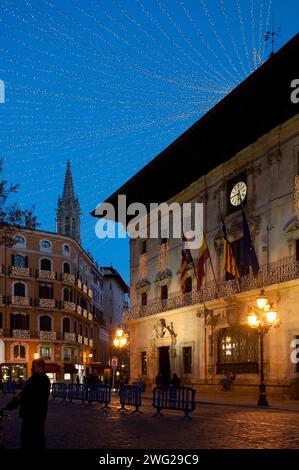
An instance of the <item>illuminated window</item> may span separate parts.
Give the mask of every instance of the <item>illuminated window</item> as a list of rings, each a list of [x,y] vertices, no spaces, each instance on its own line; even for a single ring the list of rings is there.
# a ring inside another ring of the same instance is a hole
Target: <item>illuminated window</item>
[[[49,346],[41,346],[40,351],[40,357],[45,360],[51,360],[52,352],[52,348]]]
[[[221,329],[218,338],[218,352],[217,373],[222,373],[228,370],[238,373],[254,373],[258,372],[258,336],[256,331],[246,326],[241,326],[237,328],[232,327]]]

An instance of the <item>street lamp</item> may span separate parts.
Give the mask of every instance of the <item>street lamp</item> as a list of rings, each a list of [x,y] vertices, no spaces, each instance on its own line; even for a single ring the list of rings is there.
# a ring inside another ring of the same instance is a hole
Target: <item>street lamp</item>
[[[124,332],[123,328],[119,327],[118,327],[115,333],[115,336],[113,342],[114,346],[120,350],[127,345],[128,341],[128,335]],[[112,389],[114,389],[115,383],[115,366],[113,366],[113,376]]]
[[[264,291],[262,288],[260,295],[256,300],[257,307],[251,307],[250,311],[247,317],[248,324],[251,328],[255,328],[257,330],[260,340],[260,380],[258,406],[268,406],[269,404],[267,400],[266,392],[266,388],[264,376],[264,338],[265,334],[269,331],[272,326],[277,327],[280,325],[280,321],[278,317],[277,311],[273,308],[273,304],[268,302],[268,299],[264,296]]]

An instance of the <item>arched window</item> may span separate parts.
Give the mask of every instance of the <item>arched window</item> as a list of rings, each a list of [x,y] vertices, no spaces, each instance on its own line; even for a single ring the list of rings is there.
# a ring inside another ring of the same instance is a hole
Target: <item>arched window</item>
[[[47,240],[43,240],[41,241],[40,242],[40,247],[43,251],[44,250],[50,251],[52,246],[50,242]]]
[[[83,334],[83,328],[81,323],[79,326],[79,333],[81,337]]]
[[[70,274],[70,264],[66,262],[63,264],[63,273],[68,274]]]
[[[40,331],[51,331],[52,329],[52,321],[51,317],[47,315],[44,315],[40,317],[39,322],[39,327]]]
[[[185,283],[185,287],[184,292],[187,293],[192,292],[192,279],[193,278],[189,277],[187,279],[186,277]]]
[[[69,246],[65,244],[64,246],[63,244],[63,252],[65,255],[69,255],[70,253],[70,248]]]
[[[66,217],[65,222],[65,235],[68,236],[70,235],[70,222],[69,217]]]
[[[25,346],[21,345],[15,345],[13,349],[13,353],[14,359],[25,359],[26,357],[26,351]]]
[[[72,231],[74,232],[76,229],[76,220],[74,217],[72,220]]]
[[[88,328],[86,325],[85,330],[85,337],[88,337]]]
[[[39,286],[39,298],[44,299],[53,299],[53,287],[45,284]]]
[[[24,245],[25,243],[25,238],[19,235],[16,235],[14,241],[15,239],[15,244]]]
[[[18,255],[12,255],[12,265],[16,267],[28,267],[28,258],[26,256]]]
[[[10,317],[11,329],[12,330],[29,330],[29,317],[27,314],[17,313],[12,313]]]
[[[70,319],[68,318],[64,318],[63,321],[63,336],[65,332],[70,333]]]
[[[25,297],[26,293],[26,288],[25,284],[21,283],[22,282],[18,282],[14,284],[13,293],[14,291],[14,296],[16,296]]]
[[[40,265],[40,269],[46,271],[51,271],[52,267],[52,263],[51,260],[47,259],[48,258],[43,258],[42,260],[41,258]]]
[[[77,321],[74,321],[74,333],[77,334],[78,330],[78,326]]]
[[[66,288],[64,288],[63,291],[63,300],[66,302],[70,300],[69,297],[69,290]]]

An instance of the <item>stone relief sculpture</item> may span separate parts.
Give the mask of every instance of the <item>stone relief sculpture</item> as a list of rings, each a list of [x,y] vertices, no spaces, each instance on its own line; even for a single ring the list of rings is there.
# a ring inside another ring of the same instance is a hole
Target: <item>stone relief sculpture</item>
[[[169,326],[168,324],[167,326],[165,319],[160,319],[159,323],[155,324],[154,327],[154,337],[158,339],[158,338],[171,337],[170,354],[171,358],[176,356],[176,339],[177,335],[174,330],[173,323],[172,321]]]

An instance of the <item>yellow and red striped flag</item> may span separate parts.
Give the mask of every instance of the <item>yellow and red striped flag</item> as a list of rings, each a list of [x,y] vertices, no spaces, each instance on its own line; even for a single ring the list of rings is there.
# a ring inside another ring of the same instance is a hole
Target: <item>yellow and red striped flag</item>
[[[202,286],[204,277],[205,277],[205,271],[204,267],[205,263],[209,258],[210,256],[208,247],[206,241],[205,235],[203,233],[203,239],[202,244],[199,249],[199,254],[197,270],[197,291],[198,289],[199,291]]]
[[[240,276],[239,270],[233,253],[229,242],[228,241],[227,233],[223,218],[221,217],[222,224],[222,228],[224,235],[224,241],[223,262],[223,266],[226,272],[231,274],[235,279],[236,285],[239,292],[241,291]]]

